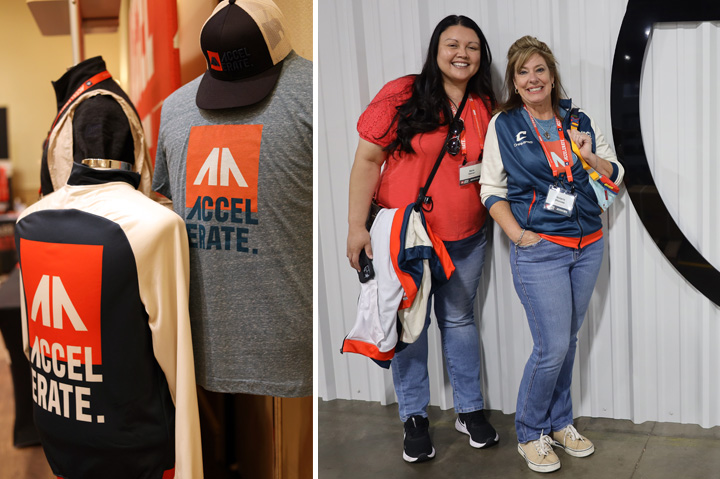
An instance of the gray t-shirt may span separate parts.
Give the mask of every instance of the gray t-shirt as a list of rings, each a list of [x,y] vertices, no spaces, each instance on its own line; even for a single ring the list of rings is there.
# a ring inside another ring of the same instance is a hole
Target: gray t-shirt
[[[312,63],[291,52],[284,61],[281,75],[273,92],[260,102],[246,107],[223,110],[200,110],[194,103],[200,77],[180,88],[165,100],[162,111],[153,184],[153,189],[173,200],[173,209],[185,220],[190,246],[190,313],[198,384],[211,391],[291,397],[312,395],[312,305],[313,279],[312,226],[313,204],[312,117]]]

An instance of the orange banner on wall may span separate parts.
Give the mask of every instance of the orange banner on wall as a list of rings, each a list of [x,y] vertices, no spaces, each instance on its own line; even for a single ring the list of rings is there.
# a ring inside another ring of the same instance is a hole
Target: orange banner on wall
[[[129,57],[130,97],[134,103],[143,124],[154,164],[157,140],[159,131],[162,101],[171,93],[180,87],[180,69],[179,52],[174,43],[178,28],[176,0],[131,0],[129,12]]]

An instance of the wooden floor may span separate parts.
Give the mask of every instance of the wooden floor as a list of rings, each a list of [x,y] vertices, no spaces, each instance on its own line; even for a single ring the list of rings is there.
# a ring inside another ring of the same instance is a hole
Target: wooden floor
[[[12,434],[14,423],[14,407],[13,388],[9,361],[5,355],[0,353],[0,479],[55,479],[51,471],[41,447],[37,446],[18,449],[13,446]],[[4,346],[0,341],[0,351],[4,350]]]
[[[203,448],[204,476],[209,479],[235,479],[242,478],[265,479],[280,477],[287,479],[312,478],[312,398],[283,398],[278,406],[272,397],[238,394],[233,396],[203,391],[201,397],[201,424]],[[15,413],[14,395],[9,356],[0,333],[0,479],[56,479],[51,471],[41,447],[37,446],[17,449],[13,445],[13,432]],[[282,411],[282,420],[275,418],[280,415],[276,409]],[[279,421],[280,426],[275,430],[275,421]],[[231,412],[230,418],[224,415]]]

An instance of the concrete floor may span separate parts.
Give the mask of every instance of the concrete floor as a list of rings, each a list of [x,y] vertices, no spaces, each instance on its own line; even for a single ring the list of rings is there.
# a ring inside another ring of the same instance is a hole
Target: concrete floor
[[[468,478],[489,479],[538,478],[544,475],[530,471],[517,451],[517,440],[514,428],[514,416],[486,410],[489,419],[500,435],[500,444],[489,449],[477,450],[468,445],[468,437],[454,430],[455,412],[429,407],[430,431],[437,457],[427,463],[409,464],[402,460],[403,429],[397,414],[397,405],[383,406],[373,402],[339,400],[329,401],[318,400],[318,479],[365,479],[370,477],[407,478]],[[563,466],[550,477],[630,479],[697,479],[720,478],[720,427],[705,429],[695,425],[649,422],[638,425],[626,420],[578,418],[575,423],[577,429],[595,443],[596,453],[586,458],[573,458],[556,449]]]

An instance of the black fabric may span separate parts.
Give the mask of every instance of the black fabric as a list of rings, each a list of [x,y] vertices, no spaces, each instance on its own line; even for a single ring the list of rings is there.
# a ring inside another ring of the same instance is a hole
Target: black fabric
[[[19,269],[15,268],[0,287],[0,330],[10,357],[15,407],[15,419],[13,431],[13,445],[18,448],[36,445],[40,443],[38,432],[34,424],[33,415],[32,387],[29,363],[23,351],[21,323],[19,280]]]
[[[113,169],[95,169],[79,163],[74,163],[67,185],[89,185],[120,181],[125,182],[131,185],[136,189],[139,185],[141,177],[139,173],[128,171]]]
[[[73,124],[73,160],[77,163],[86,158],[114,159],[134,164],[134,144],[129,124],[121,106],[112,97],[101,95],[86,100],[76,108]],[[98,56],[84,61],[71,68],[59,79],[53,83],[57,101],[58,114],[76,90],[87,80],[93,76],[106,70],[106,65],[102,57]],[[41,193],[45,195],[54,191],[47,163],[47,142],[43,147],[41,167]],[[101,89],[110,91],[120,96],[132,105],[128,96],[113,79],[109,78],[94,85],[85,91]],[[137,114],[133,105],[133,111]]]
[[[228,5],[209,18],[203,27],[200,38],[201,48],[208,66],[207,73],[218,80],[227,81],[238,80],[257,75],[274,66],[273,60],[262,32],[253,18],[242,8],[236,5]]]

